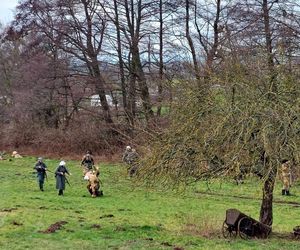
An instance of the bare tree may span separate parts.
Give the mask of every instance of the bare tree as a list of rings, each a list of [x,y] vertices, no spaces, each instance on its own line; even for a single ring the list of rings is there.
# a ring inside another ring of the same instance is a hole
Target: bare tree
[[[56,1],[49,3],[43,0],[33,1],[35,2],[27,1],[24,2],[18,6],[19,12],[17,15],[17,25],[23,25],[24,29],[34,28],[33,32],[41,32],[51,40],[53,44],[65,52],[73,56],[77,59],[85,63],[89,73],[93,77],[96,91],[100,98],[101,106],[102,107],[105,121],[109,124],[113,124],[113,122],[105,94],[107,90],[107,84],[101,72],[99,59],[102,49],[106,26],[106,21],[105,14],[100,12],[94,1],[87,0],[69,1]]]

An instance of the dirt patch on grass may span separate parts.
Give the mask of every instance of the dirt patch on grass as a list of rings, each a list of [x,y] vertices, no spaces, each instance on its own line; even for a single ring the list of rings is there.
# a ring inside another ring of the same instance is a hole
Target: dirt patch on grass
[[[171,247],[169,246],[173,246],[171,243],[167,242],[162,242],[161,245]]]
[[[101,229],[101,225],[98,224],[94,224],[90,227],[93,229]]]
[[[121,212],[128,211],[133,211],[131,209],[121,208],[117,210]]]
[[[151,241],[155,240],[154,239],[150,237],[149,238],[145,238],[144,240]]]
[[[22,226],[23,224],[24,223],[20,223],[18,222],[14,221],[13,220],[12,225],[18,226]]]
[[[117,226],[114,230],[114,231],[119,232],[126,231],[126,228],[125,228],[121,226]]]
[[[100,219],[107,218],[111,218],[115,216],[112,214],[106,214],[108,215],[103,215],[99,217]]]
[[[67,224],[69,222],[64,221],[60,221],[58,222],[57,222],[49,226],[48,229],[47,229],[43,231],[38,231],[41,233],[45,233],[45,234],[49,233],[53,233],[56,232],[56,231],[61,229],[63,225]]]
[[[4,208],[0,210],[2,212],[11,212],[15,210],[16,210],[18,209],[14,207],[12,208]]]
[[[173,250],[184,250],[184,248],[182,247],[177,246],[170,244],[172,243],[166,242],[162,242],[161,245],[167,247],[173,247]]]
[[[86,219],[83,217],[78,217],[78,222],[85,222]]]
[[[292,232],[288,233],[290,232],[272,232],[271,235],[272,238],[282,239],[292,241],[290,240],[299,241],[300,239],[300,238],[294,235],[294,233]]]

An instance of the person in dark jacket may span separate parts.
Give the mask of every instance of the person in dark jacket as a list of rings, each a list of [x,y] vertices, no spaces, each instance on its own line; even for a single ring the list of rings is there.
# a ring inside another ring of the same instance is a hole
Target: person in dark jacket
[[[44,191],[43,187],[45,178],[47,177],[46,171],[47,169],[47,167],[43,161],[44,160],[40,157],[39,157],[37,162],[34,167],[34,168],[37,172],[37,177],[39,185],[40,190],[43,191]]]
[[[66,177],[65,176],[66,174],[71,175],[66,167],[66,165],[65,161],[61,161],[55,172],[56,182],[56,189],[60,190],[59,191],[58,195],[63,195],[63,192],[65,188]]]

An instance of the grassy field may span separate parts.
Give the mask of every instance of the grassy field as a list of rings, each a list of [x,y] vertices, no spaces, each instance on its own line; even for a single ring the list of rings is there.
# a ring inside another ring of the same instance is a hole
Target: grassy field
[[[79,162],[67,161],[68,168],[73,175],[68,178],[72,186],[67,186],[64,197],[58,196],[55,187],[55,180],[53,174],[49,173],[44,192],[39,191],[33,168],[36,159],[32,157],[26,157],[22,159],[0,161],[0,249],[150,249],[300,249],[300,242],[291,238],[290,233],[295,225],[300,225],[300,189],[298,184],[292,187],[293,196],[285,197],[280,196],[281,183],[276,184],[273,234],[267,240],[242,240],[238,238],[231,240],[223,239],[221,232],[221,227],[225,217],[225,211],[229,208],[236,208],[258,220],[261,194],[261,183],[254,178],[239,186],[230,181],[216,181],[210,185],[210,191],[205,183],[200,183],[182,192],[153,190],[141,187],[134,188],[132,182],[126,175],[126,171],[123,165],[100,164],[104,197],[92,199],[85,188],[86,184],[82,177]],[[46,159],[49,170],[54,171],[59,160]],[[64,224],[56,232],[48,233],[47,228],[56,223]]]

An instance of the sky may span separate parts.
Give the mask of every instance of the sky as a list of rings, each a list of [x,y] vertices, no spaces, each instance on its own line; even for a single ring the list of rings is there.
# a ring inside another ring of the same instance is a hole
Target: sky
[[[3,24],[7,24],[11,21],[12,21],[14,14],[14,10],[18,2],[18,0],[0,0],[0,22]]]

